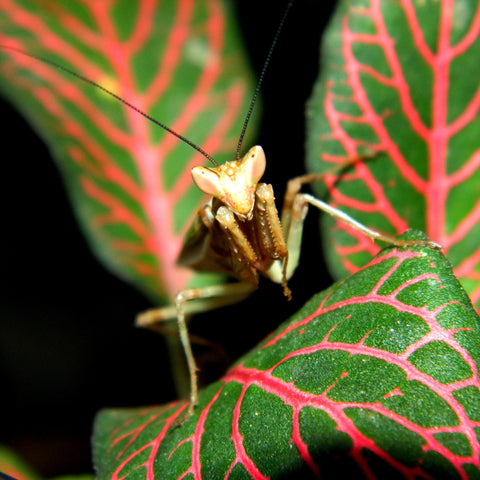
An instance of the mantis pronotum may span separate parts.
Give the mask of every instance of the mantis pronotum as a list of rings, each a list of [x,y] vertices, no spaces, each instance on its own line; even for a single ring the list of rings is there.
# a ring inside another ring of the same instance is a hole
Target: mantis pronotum
[[[304,218],[310,204],[347,223],[373,239],[381,240],[400,246],[406,246],[406,242],[383,235],[360,224],[351,217],[308,194],[299,193],[303,184],[322,179],[322,175],[310,174],[289,181],[281,216],[277,214],[271,185],[259,183],[266,166],[265,154],[261,146],[254,146],[240,159],[240,152],[245,129],[273,49],[286,16],[285,12],[264,66],[239,140],[235,159],[220,166],[206,152],[166,126],[153,119],[107,89],[84,77],[42,58],[23,52],[19,52],[43,61],[72,74],[115,98],[199,151],[212,162],[213,167],[195,167],[192,171],[193,180],[202,191],[211,197],[211,201],[201,209],[187,237],[179,258],[180,263],[193,269],[219,271],[228,273],[237,279],[237,283],[212,286],[199,289],[184,290],[178,293],[174,306],[151,310],[138,316],[137,323],[143,326],[149,326],[159,322],[176,318],[190,373],[191,392],[188,413],[193,413],[198,398],[195,360],[192,353],[184,315],[240,301],[257,288],[259,273],[282,285],[285,295],[289,296],[287,281],[291,278],[298,263]],[[359,159],[348,159],[339,169],[345,168]]]

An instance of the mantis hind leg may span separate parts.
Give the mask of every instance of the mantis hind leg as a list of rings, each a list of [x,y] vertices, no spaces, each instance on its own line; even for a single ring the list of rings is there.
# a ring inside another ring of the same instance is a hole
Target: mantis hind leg
[[[240,282],[235,283],[202,287],[182,290],[177,294],[175,305],[154,309],[148,310],[138,315],[136,321],[137,326],[149,328],[160,322],[169,321],[176,318],[178,326],[180,340],[183,347],[190,377],[190,402],[188,408],[188,415],[192,415],[198,402],[197,366],[193,353],[186,323],[186,315],[197,313],[232,304],[238,302],[252,293],[257,288],[249,283]]]

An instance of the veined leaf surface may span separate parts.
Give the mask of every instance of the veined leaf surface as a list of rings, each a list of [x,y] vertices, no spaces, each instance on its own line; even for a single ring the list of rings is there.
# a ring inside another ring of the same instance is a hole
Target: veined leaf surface
[[[183,236],[196,210],[204,200],[191,181],[190,167],[206,162],[204,158],[188,146],[97,89],[49,65],[14,52],[4,51],[0,55],[0,88],[27,116],[49,145],[60,169],[79,220],[98,256],[114,271],[134,284],[157,302],[162,298],[169,298],[180,289],[195,282],[191,273],[174,265]],[[102,85],[204,148],[221,163],[232,158],[252,89],[246,64],[228,2],[183,0],[179,1],[140,0],[133,2],[99,2],[93,1],[45,2],[37,0],[0,0],[0,43],[42,56],[79,73]]]
[[[433,240],[442,245],[455,268],[455,272],[475,302],[480,302],[480,267],[479,260],[480,210],[478,202],[480,175],[479,131],[480,125],[480,3],[474,0],[403,0],[399,1],[349,0],[340,2],[326,35],[321,53],[322,72],[310,104],[309,149],[309,167],[311,171],[327,171],[344,158],[377,152],[374,156],[349,168],[339,182],[332,176],[326,178],[332,202],[365,224],[383,232],[397,234],[409,228],[420,228]],[[328,257],[335,275],[339,278],[365,264],[378,250],[369,240],[341,224],[325,218],[323,225],[328,232]]]
[[[386,248],[366,266],[350,277],[311,299],[301,310],[255,349],[236,363],[221,381],[214,383],[203,392],[196,413],[176,429],[172,426],[185,412],[186,404],[182,402],[159,407],[124,410],[104,410],[97,419],[94,438],[96,465],[99,479],[240,478],[423,478],[479,478],[480,388],[477,365],[480,352],[479,319],[463,289],[452,273],[450,265],[439,251],[417,247],[406,249]]]

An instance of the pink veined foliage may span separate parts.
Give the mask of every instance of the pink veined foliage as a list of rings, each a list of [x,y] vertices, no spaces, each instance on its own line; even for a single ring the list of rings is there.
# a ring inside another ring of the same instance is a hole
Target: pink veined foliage
[[[93,444],[98,479],[237,478],[286,478],[479,478],[480,389],[477,362],[480,345],[478,316],[440,251],[423,247],[384,250],[369,263],[359,252],[376,253],[376,246],[357,234],[354,245],[345,235],[344,225],[335,228],[334,248],[344,256],[329,260],[334,268],[357,272],[317,296],[255,349],[240,359],[221,380],[204,389],[194,416],[185,419],[187,405],[183,400],[165,406],[104,410],[96,416]],[[442,103],[438,66],[424,52],[437,52],[454,31],[436,26],[449,24],[449,2],[375,2],[341,2],[324,49],[324,72],[311,109],[310,164],[321,158],[331,164],[347,157],[364,153],[370,157],[345,172],[340,183],[326,177],[334,202],[367,224],[396,234],[410,227],[430,228],[434,220],[425,221],[431,200],[427,193],[443,184],[433,182],[432,162],[440,161],[447,121],[439,122],[439,104],[451,118],[461,102]],[[87,235],[103,260],[153,298],[170,295],[189,280],[173,267],[180,239],[201,199],[187,179],[200,156],[102,93],[45,64],[11,52],[0,59],[0,84],[50,141]],[[204,147],[222,163],[222,154],[233,151],[244,107],[245,72],[239,61],[235,30],[227,27],[224,4],[218,1],[123,2],[120,17],[115,2],[74,1],[67,4],[29,0],[0,0],[0,42],[45,56],[83,74],[109,88]],[[475,30],[476,20],[458,16],[454,38]],[[141,388],[136,379],[123,378],[121,390]],[[361,215],[366,210],[379,216],[379,225]],[[396,168],[386,171],[388,156]],[[473,155],[477,148],[472,144],[465,150]],[[456,94],[465,104],[470,97]],[[421,7],[426,3],[429,7],[426,17]],[[450,258],[455,248],[447,244]],[[428,48],[416,49],[418,41]]]
[[[192,278],[192,272],[178,267],[175,263],[185,233],[196,211],[206,199],[191,182],[190,168],[206,161],[203,156],[142,116],[84,82],[49,65],[16,52],[4,50],[2,57],[2,78],[13,81],[5,92],[20,102],[33,122],[44,128],[47,141],[51,143],[82,226],[97,254],[115,272],[136,285],[155,301],[171,297],[187,284],[205,281]],[[227,8],[218,0],[204,2],[143,0],[117,10],[114,2],[77,1],[62,5],[47,4],[33,0],[18,1],[2,0],[0,6],[2,13],[0,43],[53,60],[109,89],[135,106],[198,144],[221,163],[231,158],[252,88],[248,83],[249,74],[239,58],[239,40]]]
[[[393,249],[382,252],[354,275],[314,298],[296,315],[232,367],[220,381],[213,384],[203,392],[197,412],[179,427],[173,427],[188,405],[182,402],[159,407],[125,410],[105,410],[97,419],[94,439],[97,465],[100,478],[211,478],[233,478],[242,471],[249,479],[281,478],[287,473],[296,478],[336,478],[341,475],[372,479],[395,475],[399,478],[474,478],[480,470],[478,430],[480,426],[478,403],[480,395],[476,354],[479,344],[478,317],[441,254],[426,248],[403,250]]]
[[[478,137],[474,133],[478,128],[480,100],[478,58],[480,43],[480,6],[474,1],[421,2],[410,0],[396,2],[372,0],[341,3],[326,35],[322,60],[324,67],[310,105],[309,164],[311,169],[328,171],[332,165],[348,157],[367,155],[367,159],[357,164],[338,181],[332,175],[328,181],[329,192],[335,205],[366,224],[382,231],[397,234],[409,228],[420,228],[433,240],[440,244],[455,267],[455,271],[475,303],[480,299],[480,251],[478,243],[480,208],[477,200],[480,162]],[[379,249],[366,238],[338,222],[329,235],[336,248],[327,252],[333,269],[339,277],[354,271]]]

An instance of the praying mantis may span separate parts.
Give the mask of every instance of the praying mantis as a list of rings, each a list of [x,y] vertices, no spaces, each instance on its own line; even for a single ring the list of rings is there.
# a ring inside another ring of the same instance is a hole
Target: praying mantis
[[[360,224],[351,217],[308,194],[301,193],[301,187],[310,182],[322,180],[323,175],[312,174],[290,180],[280,216],[276,210],[272,186],[260,182],[266,166],[266,155],[260,146],[254,146],[242,158],[240,154],[243,137],[268,61],[267,59],[239,140],[234,160],[220,166],[205,152],[166,126],[156,121],[113,93],[81,76],[76,76],[117,99],[199,151],[212,162],[213,167],[195,167],[192,171],[193,180],[202,191],[211,197],[211,201],[200,210],[188,234],[179,258],[180,263],[193,269],[219,271],[229,274],[237,279],[237,283],[219,285],[197,289],[184,290],[178,293],[175,305],[148,311],[138,316],[137,324],[146,327],[172,319],[177,319],[182,344],[184,348],[190,375],[190,398],[188,413],[193,414],[198,401],[197,368],[190,344],[185,316],[207,309],[236,302],[247,296],[257,288],[259,275],[263,275],[282,286],[285,296],[289,297],[288,281],[292,276],[299,261],[303,222],[309,206],[314,206],[351,225],[373,239],[405,247],[407,243],[382,234]],[[361,159],[347,159],[334,173],[338,173]]]

